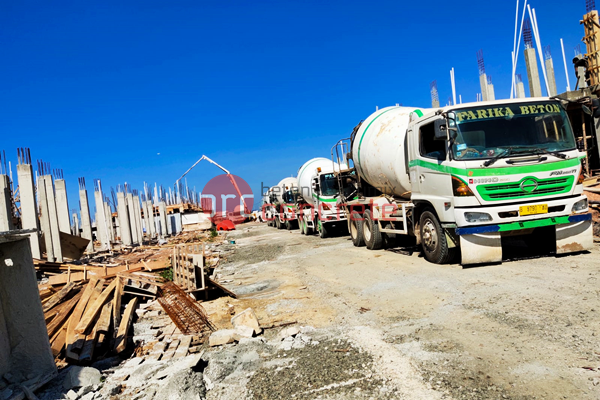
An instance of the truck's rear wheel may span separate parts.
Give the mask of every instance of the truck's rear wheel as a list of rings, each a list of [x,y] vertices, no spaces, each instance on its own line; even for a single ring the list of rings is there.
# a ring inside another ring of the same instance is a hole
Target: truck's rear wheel
[[[349,221],[349,229],[353,244],[356,247],[361,247],[365,245],[364,240],[363,230],[362,223],[362,216],[356,211],[352,211]]]
[[[378,250],[382,248],[383,244],[383,239],[380,231],[377,222],[372,219],[371,212],[370,210],[366,210],[364,214],[363,229],[364,240],[366,245],[369,250]]]
[[[305,235],[306,233],[305,228],[306,230],[306,223],[304,219],[304,216],[301,216],[298,220],[300,231],[301,234]]]
[[[326,227],[319,218],[316,221],[317,228],[320,238],[326,238],[329,236],[328,231]]]
[[[421,214],[420,221],[420,231],[422,248],[426,259],[432,263],[441,264],[447,263],[452,258],[452,254],[449,250],[445,233],[437,217],[431,209],[427,209]]]

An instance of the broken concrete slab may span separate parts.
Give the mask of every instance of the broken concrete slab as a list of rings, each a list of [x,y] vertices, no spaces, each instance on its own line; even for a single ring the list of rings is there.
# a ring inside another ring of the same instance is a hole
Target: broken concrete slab
[[[238,341],[243,338],[252,338],[254,334],[254,328],[242,325],[235,328],[234,339],[236,341]]]
[[[74,388],[79,387],[91,386],[100,384],[102,376],[100,372],[96,369],[91,367],[87,367],[73,366],[69,371],[63,382],[63,387],[66,389],[70,389]]]
[[[293,327],[288,327],[281,330],[279,334],[280,339],[284,339],[288,337],[293,337],[299,334],[301,329],[295,326],[291,326]]]
[[[214,332],[210,335],[209,340],[209,346],[214,347],[212,346],[217,346],[225,344],[232,343],[236,340],[234,338],[236,331],[232,329],[223,329]]]
[[[254,329],[255,334],[259,335],[262,331],[257,317],[252,308],[248,308],[235,316],[230,320],[234,328],[240,326],[245,326],[250,327]]]

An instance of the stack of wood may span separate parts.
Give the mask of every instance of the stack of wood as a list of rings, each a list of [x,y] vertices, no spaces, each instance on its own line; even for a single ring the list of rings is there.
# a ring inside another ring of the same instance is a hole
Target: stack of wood
[[[155,275],[130,270],[103,274],[103,277],[92,276],[90,279],[67,283],[59,290],[52,287],[41,288],[40,293],[53,355],[59,363],[68,362],[83,364],[90,362],[99,356],[110,352],[119,353],[125,350],[134,312],[140,298],[151,299],[156,298],[160,286],[164,284],[163,279]]]

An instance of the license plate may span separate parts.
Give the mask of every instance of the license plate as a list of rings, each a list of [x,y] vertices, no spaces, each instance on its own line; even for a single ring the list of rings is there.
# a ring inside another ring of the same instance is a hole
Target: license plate
[[[538,204],[540,205],[520,206],[519,208],[519,212],[520,216],[548,213],[548,205],[546,204]]]

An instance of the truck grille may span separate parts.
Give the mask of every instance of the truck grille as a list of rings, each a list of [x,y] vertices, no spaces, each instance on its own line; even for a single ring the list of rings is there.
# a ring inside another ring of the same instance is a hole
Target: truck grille
[[[509,199],[514,199],[527,198],[548,195],[565,193],[571,190],[574,180],[574,175],[565,177],[553,178],[539,180],[530,177],[524,178],[518,182],[504,184],[482,185],[478,186],[477,190],[484,200],[489,201]],[[524,181],[528,181],[527,183],[531,184],[531,181],[537,182],[537,187],[529,191],[522,190],[521,185]]]

